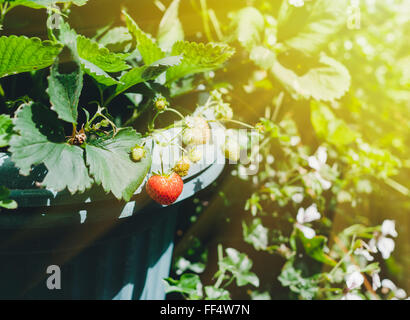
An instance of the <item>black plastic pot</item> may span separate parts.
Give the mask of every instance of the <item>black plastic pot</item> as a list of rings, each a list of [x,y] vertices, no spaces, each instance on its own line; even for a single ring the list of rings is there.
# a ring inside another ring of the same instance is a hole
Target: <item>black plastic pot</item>
[[[7,154],[0,154],[0,185],[6,185],[11,191],[11,197],[20,204],[17,210],[1,210],[0,215],[0,299],[165,299],[163,279],[169,275],[172,256],[174,235],[178,212],[178,203],[191,196],[196,192],[206,187],[216,179],[223,170],[224,162],[223,155],[217,152],[214,161],[207,165],[198,165],[184,181],[184,189],[176,204],[168,207],[163,207],[151,202],[142,186],[128,203],[118,201],[98,188],[94,188],[84,194],[71,196],[68,192],[54,193],[50,190],[37,188],[34,181],[40,181],[46,170],[43,166],[37,166],[29,177],[21,177]],[[48,277],[47,268],[53,265],[59,266],[61,271],[61,289],[50,290],[46,284]]]

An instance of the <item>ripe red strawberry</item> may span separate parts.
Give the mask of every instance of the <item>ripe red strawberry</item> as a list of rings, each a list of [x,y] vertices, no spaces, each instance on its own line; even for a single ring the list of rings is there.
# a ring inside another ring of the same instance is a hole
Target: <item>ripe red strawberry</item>
[[[154,175],[150,177],[146,185],[146,190],[149,196],[155,201],[160,204],[165,205],[169,205],[175,202],[178,198],[182,192],[183,188],[183,182],[180,176],[177,173],[173,172],[169,175]]]

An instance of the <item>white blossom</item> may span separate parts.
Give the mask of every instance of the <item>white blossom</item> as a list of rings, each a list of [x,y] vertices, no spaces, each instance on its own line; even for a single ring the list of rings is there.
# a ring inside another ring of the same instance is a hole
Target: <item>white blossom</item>
[[[381,231],[384,236],[388,236],[389,235],[393,237],[397,237],[397,232],[395,228],[395,221],[393,220],[384,220],[381,227]]]
[[[301,193],[297,193],[293,195],[291,196],[293,197],[291,197],[294,202],[299,204],[300,203],[303,201],[304,197],[305,196]]]
[[[308,159],[309,166],[313,169],[320,171],[327,161],[327,149],[324,147],[319,147],[316,153],[316,156],[310,156]]]
[[[347,272],[348,273],[345,278],[346,283],[347,287],[349,290],[353,290],[361,287],[364,282],[364,278],[360,271],[358,267],[354,265],[352,265],[348,267]]]
[[[390,280],[389,279],[386,279],[382,280],[381,284],[383,288],[386,288],[394,292],[397,290],[397,286]]]
[[[381,283],[380,277],[378,273],[376,272],[372,274],[372,286],[374,291],[375,291],[381,287],[382,286]]]
[[[405,291],[406,290],[404,290],[400,288],[401,289],[398,289],[395,293],[396,298],[401,299],[405,299],[407,295]]]
[[[299,208],[298,213],[296,218],[297,220],[296,226],[304,235],[307,239],[312,239],[316,235],[315,231],[311,228],[303,224],[311,222],[320,219],[321,215],[317,209],[316,205],[314,204],[312,205],[306,209],[302,208]]]
[[[331,182],[323,178],[320,172],[326,165],[327,159],[327,149],[324,147],[319,147],[317,151],[315,156],[310,156],[308,159],[308,163],[311,168],[315,170],[314,174],[315,178],[319,181],[323,189],[326,190],[330,189],[332,185]]]
[[[302,224],[314,221],[320,219],[321,215],[318,210],[316,205],[314,204],[313,204],[305,210],[304,208],[299,208],[297,216],[297,219],[298,223]]]
[[[304,234],[305,238],[309,239],[313,239],[316,235],[316,234],[315,230],[309,227],[299,224],[297,224],[298,229]]]
[[[395,245],[394,240],[393,240],[389,238],[381,236],[377,241],[377,247],[381,254],[384,259],[388,259],[393,251],[394,251]]]
[[[381,283],[381,286],[390,290],[393,292],[396,299],[405,299],[407,295],[405,290],[402,289],[397,287],[392,281],[388,279],[384,279]]]
[[[357,248],[359,249],[356,249],[354,253],[357,255],[360,255],[365,257],[367,261],[373,261],[374,259],[374,257],[370,254],[368,250],[361,248]]]

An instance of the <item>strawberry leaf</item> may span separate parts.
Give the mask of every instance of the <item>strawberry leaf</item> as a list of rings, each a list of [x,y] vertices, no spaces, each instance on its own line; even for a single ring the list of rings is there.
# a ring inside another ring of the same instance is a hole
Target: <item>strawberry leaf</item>
[[[184,33],[183,28],[178,16],[178,12],[179,8],[180,0],[174,0],[170,5],[166,11],[160,23],[158,32],[157,36],[159,47],[165,51],[171,51],[172,47],[175,42],[184,40]]]
[[[322,54],[319,60],[319,65],[316,67],[311,69],[303,75],[299,76],[292,70],[286,68],[277,61],[276,60],[271,70],[274,75],[287,89],[296,98],[310,99],[311,98],[318,100],[329,101],[341,98],[349,89],[351,81],[350,73],[343,64],[323,54]]]
[[[49,41],[42,41],[37,38],[28,38],[24,36],[20,36],[18,37],[13,35],[9,37],[4,36],[0,37],[0,77],[4,77],[9,75],[41,69],[52,65],[55,59],[60,52],[62,48],[61,44],[56,44]]]
[[[80,35],[77,38],[77,47],[78,53],[81,59],[88,61],[102,70],[109,73],[118,72],[126,70],[130,68],[125,61],[129,54],[113,53],[103,46],[92,40]]]
[[[247,7],[242,9],[233,15],[232,20],[234,27],[235,37],[240,43],[243,47],[249,50],[253,48],[253,46],[260,44],[261,40],[261,35],[265,25],[265,21],[263,15],[256,8],[252,7]]]
[[[89,177],[87,168],[84,161],[84,152],[82,148],[70,145],[65,142],[65,138],[63,124],[57,117],[56,113],[39,104],[33,103],[23,105],[16,115],[14,124],[14,128],[17,134],[13,136],[10,142],[10,150],[12,154],[12,160],[20,170],[21,174],[25,175],[29,174],[33,165],[44,163],[48,171],[46,176],[43,181],[44,186],[57,192],[67,188],[71,193],[82,192],[91,187],[93,180]]]
[[[211,43],[207,44],[183,41],[179,41],[174,44],[171,54],[173,56],[183,56],[181,63],[176,66],[169,68],[167,72],[167,83],[169,84],[188,75],[214,70],[222,66],[234,53],[234,49],[224,44],[219,44]]]
[[[155,79],[169,68],[179,64],[181,60],[181,56],[172,57],[167,57],[155,62],[149,66],[137,67],[134,68],[121,76],[120,81],[120,85],[119,83],[116,90],[116,94],[120,94],[133,86],[143,82]]]
[[[131,149],[141,141],[141,136],[134,130],[130,128],[126,128],[120,130],[116,135],[108,139],[99,139],[86,145],[86,160],[91,174],[97,183],[102,185],[106,192],[112,192],[116,198],[128,201],[143,181],[151,166],[151,156],[147,150],[146,155],[140,162],[133,162],[130,157]]]
[[[278,41],[283,42],[288,48],[292,48],[303,52],[310,55],[318,53],[328,41],[332,35],[336,33],[347,20],[347,9],[350,1],[317,0],[311,3],[306,3],[303,8],[299,8],[289,5],[287,1],[283,1],[278,23]]]
[[[84,59],[81,58],[79,59],[83,68],[86,73],[97,81],[97,82],[102,84],[106,86],[113,86],[118,84],[119,82],[104,71],[100,68],[92,63]]]
[[[68,74],[60,74],[58,70],[58,64],[54,64],[50,71],[50,75],[48,79],[48,87],[47,92],[49,95],[52,108],[57,113],[59,118],[65,121],[76,124],[77,123],[78,111],[77,109],[83,85],[83,73],[80,67],[72,73]]]
[[[137,48],[140,53],[143,60],[146,65],[149,65],[165,57],[165,53],[161,49],[156,43],[154,39],[146,33],[141,30],[137,24],[127,13],[123,11],[123,15],[125,16],[127,27],[135,39]]]
[[[126,27],[116,27],[106,32],[100,39],[99,37],[98,43],[110,49],[114,48],[116,50],[121,50],[126,44],[131,43],[132,39],[131,35]]]

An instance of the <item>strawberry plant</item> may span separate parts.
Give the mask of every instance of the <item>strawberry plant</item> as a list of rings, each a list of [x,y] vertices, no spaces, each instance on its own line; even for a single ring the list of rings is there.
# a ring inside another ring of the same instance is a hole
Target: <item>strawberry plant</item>
[[[150,149],[144,143],[159,130],[155,126],[156,118],[167,112],[174,112],[182,118],[181,126],[188,126],[190,120],[172,107],[163,93],[170,99],[176,94],[180,83],[199,74],[219,68],[232,56],[234,50],[225,44],[212,43],[207,44],[185,41],[183,31],[180,27],[176,36],[168,27],[170,14],[177,18],[179,1],[175,1],[166,12],[158,30],[158,39],[153,38],[142,30],[130,15],[124,9],[121,14],[126,25],[108,30],[92,39],[77,33],[69,24],[70,5],[84,6],[87,1],[2,1],[2,18],[16,6],[27,6],[34,9],[49,9],[49,20],[57,15],[57,28],[52,28],[47,23],[48,40],[11,35],[1,37],[1,48],[0,75],[7,79],[24,72],[30,72],[33,80],[42,81],[40,77],[46,75],[47,86],[42,94],[46,99],[33,99],[28,96],[8,110],[8,114],[1,114],[1,146],[10,152],[12,160],[23,175],[28,175],[34,165],[44,164],[48,172],[41,182],[42,186],[56,192],[67,190],[72,194],[85,192],[94,185],[99,185],[119,199],[129,200],[148,174],[152,161]],[[192,141],[185,141],[186,145],[207,143],[211,132],[205,119],[197,117],[205,128],[188,129],[184,134],[188,135],[189,130],[193,130]],[[129,102],[135,102],[131,116],[116,121],[110,112],[114,108],[119,109],[124,107],[115,103],[125,97]],[[83,101],[80,97],[84,94],[85,78],[98,90],[99,97],[98,101]],[[135,129],[138,118],[150,112],[152,120],[141,126],[142,133]],[[118,45],[119,51],[110,51],[105,45]],[[138,104],[134,99],[143,94],[145,102]],[[14,202],[3,202],[2,206],[14,207]],[[127,42],[133,42],[131,46],[122,46],[124,37]],[[69,67],[62,60],[68,58],[73,62]],[[4,101],[9,98],[5,90]],[[65,3],[60,8],[57,3]],[[119,31],[123,37],[117,38]],[[45,67],[50,72],[42,72]],[[4,199],[8,192],[4,189]],[[69,68],[70,72],[61,70]]]

